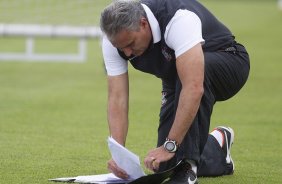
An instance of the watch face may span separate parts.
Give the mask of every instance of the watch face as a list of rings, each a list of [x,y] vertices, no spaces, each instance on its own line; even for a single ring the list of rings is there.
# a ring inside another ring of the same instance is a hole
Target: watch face
[[[175,144],[172,142],[167,142],[165,146],[165,148],[169,151],[173,151],[175,148]]]

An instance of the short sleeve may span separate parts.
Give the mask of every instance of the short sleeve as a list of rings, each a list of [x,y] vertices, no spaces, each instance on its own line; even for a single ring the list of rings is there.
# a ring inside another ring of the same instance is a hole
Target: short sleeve
[[[106,36],[103,37],[102,48],[103,56],[106,69],[108,75],[110,76],[114,76],[122,74],[127,72],[128,68],[128,64],[127,61],[120,56],[117,50],[110,42],[106,37]]]
[[[193,47],[194,46],[199,43],[204,43],[204,39],[202,37],[202,26],[200,18],[193,12],[187,10],[183,10],[181,9],[176,12],[174,16],[170,21],[166,28],[164,37],[165,37],[166,44],[172,49],[175,51],[176,58],[182,54]]]

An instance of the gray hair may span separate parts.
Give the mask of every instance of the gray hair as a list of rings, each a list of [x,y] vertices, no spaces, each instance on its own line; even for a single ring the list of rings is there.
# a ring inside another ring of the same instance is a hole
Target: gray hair
[[[139,24],[142,17],[143,17],[147,18],[146,13],[140,2],[137,0],[114,0],[111,4],[106,7],[101,14],[100,21],[100,26],[101,30],[105,33],[110,40],[114,38],[114,37],[118,32],[122,30],[137,31],[139,30]]]

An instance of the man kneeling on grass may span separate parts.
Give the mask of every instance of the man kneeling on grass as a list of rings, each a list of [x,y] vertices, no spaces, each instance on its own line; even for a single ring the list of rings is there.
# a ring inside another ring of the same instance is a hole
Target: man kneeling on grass
[[[216,176],[233,174],[234,168],[234,163],[231,158],[230,151],[234,138],[234,131],[228,127],[217,127],[209,134],[210,121],[213,107],[216,102],[226,100],[235,95],[244,85],[248,77],[250,67],[248,54],[243,45],[239,44],[229,29],[223,24],[201,4],[194,0],[143,0],[139,1],[125,0],[116,0],[103,10],[101,15],[100,26],[105,35],[103,39],[103,54],[108,76],[108,119],[111,136],[122,145],[125,145],[128,128],[128,105],[129,87],[127,66],[129,62],[135,69],[152,74],[161,79],[162,83],[162,101],[158,132],[158,143],[155,149],[150,150],[144,161],[146,167],[155,172],[160,172],[168,169],[175,165],[179,160],[185,159],[185,167],[170,178],[166,183],[175,184],[197,183],[197,176]],[[128,174],[118,167],[112,159],[108,163],[109,170],[119,177],[128,178]]]

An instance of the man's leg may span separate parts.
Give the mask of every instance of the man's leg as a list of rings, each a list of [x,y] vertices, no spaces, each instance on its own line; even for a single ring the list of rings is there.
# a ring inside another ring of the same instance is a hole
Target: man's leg
[[[169,162],[161,164],[160,171],[168,169],[175,165],[177,161],[184,158],[196,161],[199,165],[198,173],[202,176],[209,176],[209,171],[204,171],[204,168],[216,169],[211,166],[215,163],[213,162],[204,161],[209,159],[209,157],[218,157],[221,161],[216,164],[218,164],[225,168],[226,162],[224,161],[226,157],[223,150],[219,146],[217,142],[210,136],[206,145],[210,122],[210,117],[212,112],[213,106],[216,101],[226,100],[236,94],[246,82],[249,72],[249,60],[248,55],[244,50],[244,48],[239,48],[240,52],[233,53],[225,52],[211,52],[205,53],[205,78],[204,87],[205,89],[199,109],[193,123],[183,141],[175,158]],[[169,132],[173,122],[181,88],[181,84],[178,79],[172,91],[166,91],[166,87],[163,92],[167,95],[164,99],[165,102],[161,109],[160,118],[160,122],[158,138],[158,146],[162,145]],[[219,169],[212,175],[222,175],[223,172]],[[209,164],[203,168],[203,163]]]
[[[194,163],[199,163],[201,153],[204,148],[208,135],[210,118],[215,100],[211,90],[208,86],[210,84],[206,80],[204,84],[205,88],[204,94],[201,100],[200,106],[195,118],[188,132],[185,136],[183,141],[180,146],[176,154],[176,157],[168,162],[161,164],[159,171],[163,171],[173,167],[176,163],[184,158],[196,162]],[[175,114],[177,108],[179,97],[180,92],[182,87],[179,79],[177,79],[173,87],[167,87],[167,85],[163,85],[163,103],[160,114],[160,123],[158,131],[158,147],[164,144],[166,138],[168,135],[174,120]]]
[[[248,77],[250,67],[249,64],[249,58],[247,53],[241,45],[237,45],[237,49],[239,50],[234,53],[232,52],[209,52],[205,53],[205,78],[210,82],[213,93],[216,101],[220,101],[229,99],[233,96],[242,88],[246,81]],[[231,158],[230,153],[230,149],[233,142],[234,137],[234,133],[232,129],[226,128],[218,128],[218,131],[222,133],[224,142],[221,147],[218,140],[216,140],[215,135],[209,135],[208,139],[205,145],[205,147],[201,155],[201,158],[198,167],[198,176],[217,176],[229,174],[232,174],[234,169],[234,164]]]
[[[205,90],[204,91],[198,111],[189,130],[186,134],[176,153],[176,156],[170,161],[165,163],[161,163],[159,171],[163,171],[168,169],[174,166],[181,160],[185,159],[183,165],[182,163],[181,168],[176,171],[165,184],[197,184],[197,166],[200,160],[200,156],[206,142],[208,135],[210,118],[215,100],[211,90],[208,86],[209,84],[207,80],[205,80],[204,85]],[[161,146],[164,142],[170,130],[174,120],[175,114],[178,104],[180,92],[182,88],[179,78],[174,85],[174,90],[169,91],[169,88],[164,88],[164,92],[165,97],[163,99],[164,104],[161,109],[159,130],[158,139],[158,146]]]
[[[175,88],[174,84],[171,84],[165,81],[163,81],[162,101],[162,104],[159,116],[160,117],[159,121],[158,134],[158,138],[157,147],[163,145],[168,135],[175,117],[174,103],[175,95]],[[163,163],[161,163],[158,172],[161,172],[169,169],[176,165],[177,161],[175,156],[174,158],[167,162]]]
[[[202,154],[201,157],[200,162],[198,166],[198,170],[197,175],[200,176],[215,176],[228,175],[233,174],[235,168],[234,163],[231,157],[231,147],[233,143],[234,139],[234,134],[233,130],[229,127],[216,127],[209,135],[208,139]]]

